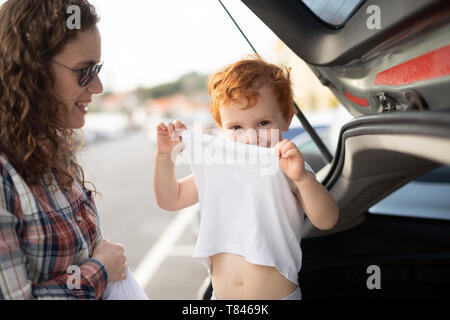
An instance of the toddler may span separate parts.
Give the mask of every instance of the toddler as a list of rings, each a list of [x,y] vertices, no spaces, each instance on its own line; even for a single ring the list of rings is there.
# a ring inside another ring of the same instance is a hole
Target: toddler
[[[260,178],[261,190],[274,190],[273,194],[263,194],[256,188],[242,190],[246,193],[245,200],[223,199],[226,195],[209,190],[200,189],[194,174],[179,180],[175,176],[175,164],[171,156],[174,147],[183,141],[180,134],[174,139],[174,133],[187,132],[187,127],[180,121],[168,124],[160,123],[157,128],[157,152],[155,160],[154,189],[158,205],[165,210],[176,211],[203,201],[209,205],[202,208],[199,234],[193,258],[203,259],[211,275],[213,287],[212,299],[230,300],[237,299],[302,299],[297,277],[301,266],[300,231],[305,213],[313,225],[322,230],[334,228],[339,216],[338,207],[334,199],[318,181],[295,144],[288,140],[282,140],[282,132],[288,130],[294,114],[293,99],[289,72],[265,61],[256,55],[236,62],[211,76],[208,84],[211,97],[211,114],[226,140],[240,145],[244,143],[259,148],[273,149],[283,176]],[[286,185],[289,192],[283,193],[269,184]],[[219,204],[233,203],[235,210],[225,211]],[[249,201],[260,202],[258,211],[248,205]],[[237,172],[242,178],[242,188],[246,181],[253,178]],[[245,219],[245,223],[226,224],[234,219]],[[241,190],[240,185],[236,183],[235,190]],[[211,199],[203,197],[208,191]],[[222,180],[227,180],[227,175],[221,175]],[[274,202],[277,210],[270,209]],[[222,181],[215,181],[219,186]]]

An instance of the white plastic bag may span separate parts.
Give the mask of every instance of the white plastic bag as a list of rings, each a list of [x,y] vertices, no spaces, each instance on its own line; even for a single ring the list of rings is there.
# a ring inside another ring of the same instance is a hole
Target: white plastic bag
[[[103,300],[150,300],[146,294],[135,278],[130,269],[128,267],[127,271],[127,275],[126,279],[121,281],[113,282],[108,283],[101,298]]]

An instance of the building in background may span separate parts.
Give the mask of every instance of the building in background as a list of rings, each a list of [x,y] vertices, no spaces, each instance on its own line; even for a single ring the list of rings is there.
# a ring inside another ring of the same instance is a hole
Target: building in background
[[[338,101],[330,90],[320,83],[320,82],[306,63],[291,51],[282,41],[278,41],[275,45],[278,61],[274,61],[277,65],[289,67],[291,68],[291,75],[296,103],[297,103],[301,110],[306,112],[334,108],[338,107]]]

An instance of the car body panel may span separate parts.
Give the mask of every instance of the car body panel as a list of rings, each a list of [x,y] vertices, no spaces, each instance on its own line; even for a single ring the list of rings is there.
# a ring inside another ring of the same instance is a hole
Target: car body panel
[[[339,101],[355,116],[398,111],[423,110],[427,109],[438,110],[449,108],[450,90],[446,90],[450,85],[450,2],[446,1],[401,0],[391,1],[377,0],[363,3],[342,28],[334,29],[325,25],[307,9],[301,1],[293,0],[276,1],[264,0],[242,0],[246,5],[284,41],[286,45],[305,61],[323,84],[329,87]],[[370,29],[367,24],[370,14],[369,6],[375,6],[380,10],[381,29]]]

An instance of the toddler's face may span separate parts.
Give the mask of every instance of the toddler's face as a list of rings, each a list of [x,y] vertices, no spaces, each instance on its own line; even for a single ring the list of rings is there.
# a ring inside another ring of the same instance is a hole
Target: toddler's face
[[[258,145],[264,147],[274,147],[278,142],[282,140],[282,132],[288,130],[293,114],[286,119],[281,112],[276,99],[270,87],[266,85],[261,87],[258,91],[260,95],[255,106],[242,110],[247,106],[245,98],[237,103],[232,103],[220,108],[220,115],[222,123],[222,129],[226,138],[231,140],[248,144]]]

